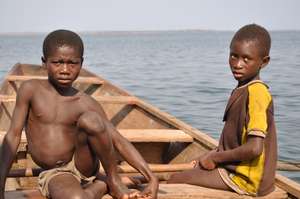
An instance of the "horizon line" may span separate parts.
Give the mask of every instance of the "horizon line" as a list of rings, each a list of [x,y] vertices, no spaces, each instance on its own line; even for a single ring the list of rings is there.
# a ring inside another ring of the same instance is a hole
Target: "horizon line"
[[[202,31],[223,32],[233,32],[237,30],[231,30],[211,29],[168,29],[154,30],[148,29],[150,30],[71,30],[73,31],[82,34],[94,34],[113,33],[144,33],[163,32],[198,32]],[[13,31],[11,32],[0,32],[0,36],[12,36],[25,35],[23,36],[30,35],[38,35],[48,33],[52,31],[31,31],[33,32],[27,31]],[[287,32],[292,31],[296,32],[300,31],[300,29],[272,29],[267,31],[276,32]],[[53,30],[56,30],[60,29],[60,28],[56,29]],[[61,28],[61,29],[65,29],[66,28]],[[66,29],[69,30],[71,29]]]

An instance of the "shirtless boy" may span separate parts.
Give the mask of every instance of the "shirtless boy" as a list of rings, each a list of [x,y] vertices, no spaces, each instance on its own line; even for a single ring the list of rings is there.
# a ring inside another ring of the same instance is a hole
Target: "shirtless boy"
[[[14,159],[20,140],[23,127],[25,128],[29,151],[35,163],[46,170],[39,175],[39,187],[43,195],[54,199],[71,198],[98,199],[107,192],[106,184],[111,195],[115,198],[134,198],[138,197],[149,198],[156,198],[158,185],[158,181],[148,167],[146,163],[131,143],[124,138],[119,133],[108,120],[101,106],[91,97],[75,89],[72,84],[78,76],[83,62],[83,53],[84,49],[82,40],[76,33],[66,30],[58,30],[49,34],[44,40],[42,61],[48,72],[48,81],[38,80],[30,80],[23,83],[18,91],[15,108],[13,113],[11,125],[3,141],[0,156],[0,198],[4,199],[5,180]],[[122,183],[117,171],[116,159],[114,146],[129,164],[136,168],[149,181],[148,185],[142,193],[132,192]],[[100,159],[106,173],[106,183],[94,178],[98,175],[99,163]],[[87,184],[82,186],[83,181]]]
[[[268,64],[270,58],[269,54],[271,43],[270,34],[262,27],[254,24],[250,24],[243,27],[235,33],[230,45],[230,49],[229,64],[233,75],[238,83],[237,87],[233,90],[225,111],[224,118],[225,124],[220,138],[219,145],[216,149],[196,159],[194,169],[190,170],[171,176],[168,183],[185,183],[224,190],[231,190],[241,194],[246,194],[254,196],[260,196],[265,195],[274,190],[274,184],[277,156],[277,149],[276,132],[273,115],[273,106],[272,97],[268,90],[266,84],[261,81],[259,76],[260,70]]]

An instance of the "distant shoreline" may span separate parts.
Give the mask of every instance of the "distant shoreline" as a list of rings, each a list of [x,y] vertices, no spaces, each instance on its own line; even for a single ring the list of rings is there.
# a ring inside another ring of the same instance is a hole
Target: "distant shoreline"
[[[111,30],[91,31],[75,31],[81,34],[88,35],[108,35],[106,34],[113,35],[132,34],[147,34],[152,33],[171,32],[234,32],[234,30],[224,30],[204,29],[183,29],[181,30]],[[44,35],[48,33],[48,31],[46,32],[43,31],[39,32],[0,32],[0,36],[27,36]],[[300,30],[269,30],[272,32],[300,32]]]

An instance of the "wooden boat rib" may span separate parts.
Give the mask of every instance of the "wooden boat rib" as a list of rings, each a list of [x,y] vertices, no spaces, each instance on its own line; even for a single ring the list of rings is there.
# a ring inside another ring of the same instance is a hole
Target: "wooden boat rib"
[[[198,156],[216,147],[218,143],[211,137],[168,114],[115,86],[106,80],[86,70],[82,69],[79,78],[74,84],[76,88],[94,97],[102,106],[108,117],[124,137],[131,141],[149,164],[151,169],[159,178],[162,182],[160,185],[158,197],[166,199],[175,198],[251,198],[248,196],[242,196],[235,193],[182,184],[171,185],[163,183],[169,174],[192,168],[189,162]],[[47,71],[42,67],[37,65],[23,64],[16,64],[7,75],[3,81],[0,90],[0,143],[7,131],[11,120],[12,114],[15,103],[17,90],[22,82],[34,78],[47,81]],[[20,199],[31,198],[41,199],[43,198],[36,189],[37,186],[36,177],[41,170],[34,164],[26,150],[26,138],[23,133],[16,160],[10,173],[6,186],[6,198],[13,198]],[[300,198],[300,185],[294,181],[278,174],[276,175],[276,190],[270,194],[261,198]],[[118,168],[120,173],[127,175],[138,175],[138,173],[118,156],[120,164]],[[104,198],[111,198],[107,194]]]

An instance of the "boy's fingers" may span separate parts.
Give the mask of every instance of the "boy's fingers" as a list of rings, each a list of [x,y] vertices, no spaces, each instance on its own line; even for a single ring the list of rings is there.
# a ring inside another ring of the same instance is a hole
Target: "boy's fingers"
[[[141,197],[145,198],[143,197],[149,197],[151,195],[150,190],[146,190],[148,191],[144,191],[141,193]]]
[[[140,198],[147,199],[152,199],[152,197],[150,193],[149,192],[140,196],[142,197]]]
[[[122,195],[119,199],[134,199],[139,197],[140,196],[140,192],[138,191],[132,191],[134,192],[127,193]]]
[[[139,198],[141,195],[139,191],[136,191],[129,193],[129,199]]]
[[[191,161],[191,163],[193,166],[194,167],[198,166],[197,165],[197,161],[196,160],[192,160],[194,161]]]
[[[118,199],[129,199],[129,198],[128,194],[124,194],[121,196],[122,197]]]
[[[152,196],[148,195],[146,196],[141,196],[141,198],[146,199],[153,199]]]

